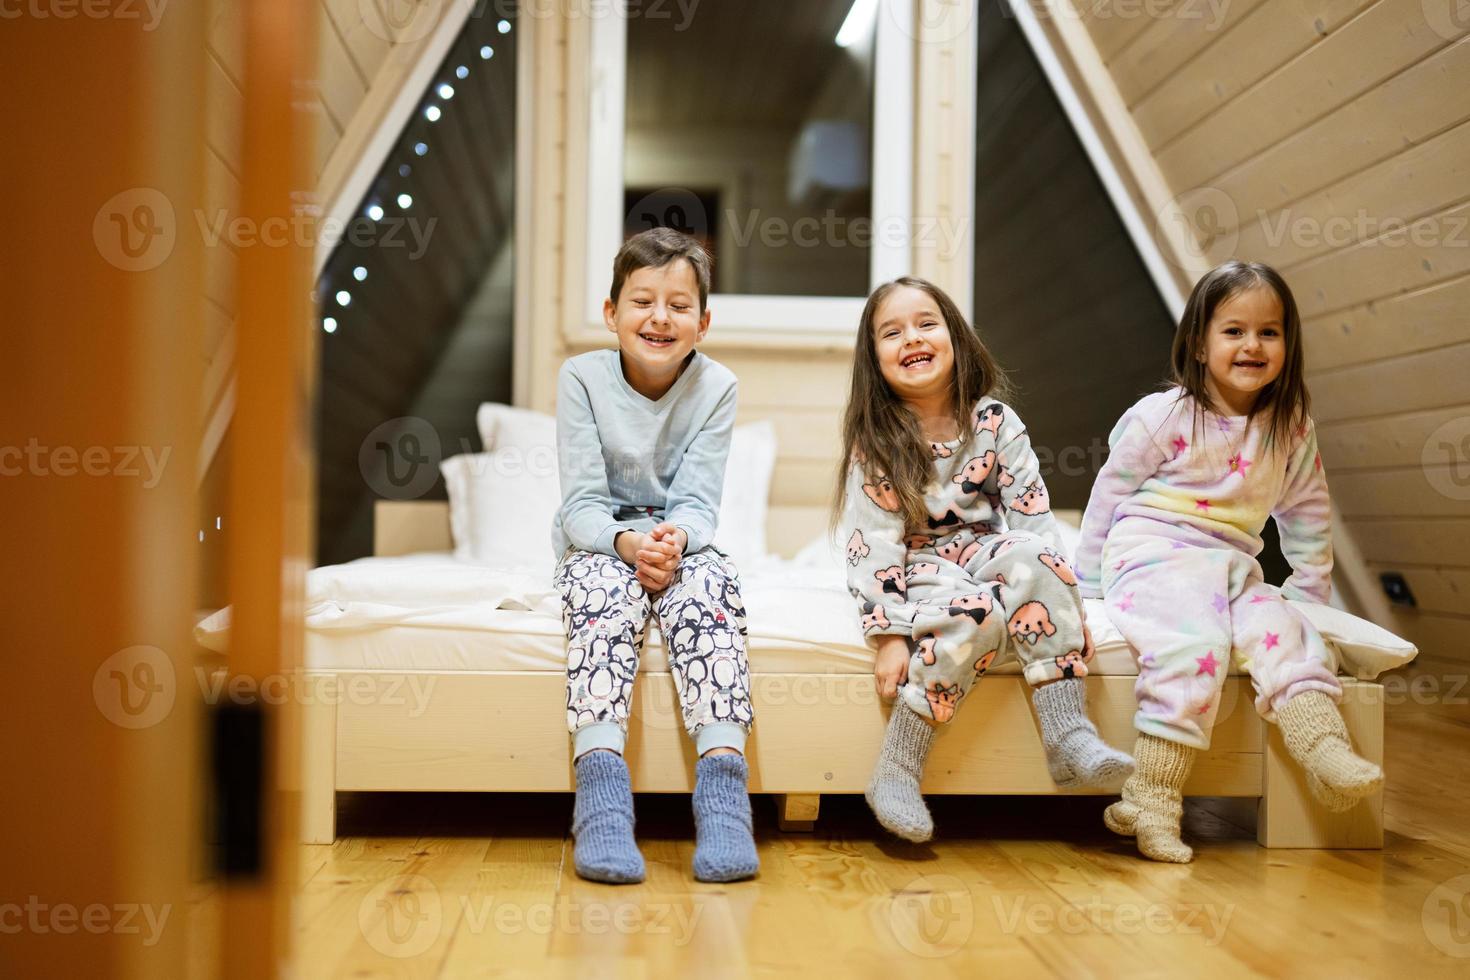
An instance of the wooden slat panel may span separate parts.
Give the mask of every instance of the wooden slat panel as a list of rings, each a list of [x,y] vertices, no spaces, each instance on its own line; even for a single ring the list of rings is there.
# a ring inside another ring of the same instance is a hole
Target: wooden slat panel
[[[1234,47],[1229,32],[1248,21],[1246,17],[1263,4],[1265,0],[1234,0],[1218,12],[1203,5],[1195,6],[1196,16],[1163,18],[1155,21],[1131,44],[1108,65],[1125,102],[1130,108],[1158,86],[1168,84],[1179,69],[1203,57],[1202,52],[1218,43]]]
[[[780,460],[773,477],[770,495],[771,505],[790,505],[823,507],[829,505],[834,487],[836,458],[827,461],[789,458]]]
[[[1470,204],[1459,204],[1374,239],[1304,263],[1294,269],[1291,280],[1302,317],[1309,317],[1428,286],[1470,272]]]
[[[236,176],[241,172],[240,139],[240,121],[242,113],[241,95],[234,81],[227,75],[219,58],[212,54],[206,61],[206,143]]]
[[[1421,465],[1425,442],[1435,430],[1449,422],[1470,416],[1470,404],[1405,414],[1385,412],[1383,416],[1336,423],[1318,423],[1317,430],[1319,443],[1329,479],[1336,473],[1355,469]]]
[[[1430,27],[1419,0],[1384,0],[1338,31],[1332,42],[1315,46],[1209,117],[1209,123],[1193,130],[1157,154],[1158,163],[1173,187],[1199,187],[1226,169],[1245,160],[1383,81],[1449,42]]]
[[[835,408],[789,409],[778,406],[751,405],[742,399],[737,412],[737,425],[764,420],[770,421],[775,428],[779,455],[783,458],[827,459],[836,459],[840,427],[840,410]]]
[[[1470,568],[1420,567],[1407,567],[1400,565],[1370,564],[1370,569],[1375,574],[1392,571],[1402,574],[1415,598],[1420,613],[1447,613],[1470,617]]]
[[[1291,266],[1372,237],[1436,211],[1470,193],[1470,120],[1423,144],[1411,148],[1281,210],[1243,216],[1235,253],[1261,258],[1290,277]],[[1463,247],[1470,248],[1470,229],[1459,235]]]
[[[378,71],[387,59],[391,46],[389,42],[364,23],[360,21],[346,31],[344,40],[360,76],[370,88]]]
[[[1278,0],[1260,5],[1234,28],[1234,32],[1219,44],[1211,47],[1170,77],[1132,110],[1148,145],[1161,148],[1209,114],[1221,108],[1313,45],[1332,43],[1331,33],[1375,0]]]
[[[247,0],[210,0],[212,21],[209,37],[209,50],[218,58],[226,72],[238,88],[244,78],[243,40],[244,36],[244,11]]]
[[[1319,318],[1305,320],[1303,327],[1310,383],[1314,373],[1358,363],[1368,363],[1397,355],[1447,346],[1466,337],[1465,311],[1470,308],[1470,276],[1462,276],[1418,290],[1363,304]]]
[[[366,95],[366,86],[358,73],[350,53],[336,30],[325,23],[319,34],[318,67],[317,67],[321,97],[339,130],[345,127]]]
[[[1311,385],[1314,401],[1314,415],[1319,422],[1343,419],[1369,419],[1384,411],[1406,412],[1465,404],[1466,392],[1465,378],[1470,376],[1470,341],[1451,347],[1392,359],[1379,363],[1352,367],[1313,379]]]
[[[1470,520],[1462,519],[1397,518],[1390,520],[1346,520],[1346,524],[1366,561],[1384,564],[1407,563],[1429,564],[1445,562],[1470,565]]]
[[[1354,471],[1339,474],[1331,478],[1332,497],[1344,518],[1404,514],[1426,516],[1464,517],[1470,506],[1465,500],[1445,495],[1430,482],[1431,477],[1448,484],[1449,466],[1415,467],[1380,472]]]
[[[1134,3],[1101,2],[1091,1],[1076,3],[1075,8],[1084,14],[1088,31],[1104,60],[1110,62],[1154,23],[1170,16],[1170,12],[1177,4],[1171,0],[1162,0],[1148,4]]]
[[[1209,181],[1237,205],[1239,221],[1249,220],[1260,210],[1273,210],[1323,188],[1359,170],[1403,151],[1407,145],[1422,142],[1470,118],[1470,106],[1466,100],[1446,97],[1447,93],[1470,90],[1470,42],[1463,40],[1414,65],[1365,94]]]
[[[1455,616],[1440,614],[1411,612],[1396,615],[1393,630],[1419,647],[1422,657],[1453,662],[1470,666],[1470,616]],[[1458,696],[1470,696],[1470,690],[1458,690]]]

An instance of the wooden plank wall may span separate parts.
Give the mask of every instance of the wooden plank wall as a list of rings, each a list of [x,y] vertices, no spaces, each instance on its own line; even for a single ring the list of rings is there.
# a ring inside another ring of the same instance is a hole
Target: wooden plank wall
[[[1331,487],[1348,530],[1372,572],[1401,571],[1418,598],[1418,610],[1396,612],[1391,625],[1436,658],[1470,661],[1463,634],[1470,624],[1470,404],[1470,100],[1470,24],[1448,0],[1235,0],[1215,11],[1204,3],[1142,4],[1104,1],[1080,5],[1092,39],[1173,193],[1197,192],[1216,207],[1195,216],[1213,257],[1230,254],[1271,263],[1290,281],[1303,314],[1311,390]]]
[[[318,26],[318,85],[301,96],[320,118],[312,175],[319,177],[393,47],[383,20],[366,21],[361,0],[314,0],[321,11]],[[237,216],[242,168],[240,130],[242,114],[243,46],[243,14],[248,0],[210,0],[205,102],[206,176],[204,221],[213,228],[220,213]],[[205,365],[199,408],[201,418],[224,429],[230,412],[220,408],[233,394],[237,300],[235,282],[237,251],[226,237],[204,249],[206,266],[205,315],[200,354]],[[204,534],[202,603],[222,602],[223,582],[219,561],[222,556],[214,517],[226,514],[224,467],[229,454],[217,452],[209,472],[201,475],[199,525]],[[196,216],[179,217],[187,231],[200,229]],[[372,0],[380,9],[385,0]]]

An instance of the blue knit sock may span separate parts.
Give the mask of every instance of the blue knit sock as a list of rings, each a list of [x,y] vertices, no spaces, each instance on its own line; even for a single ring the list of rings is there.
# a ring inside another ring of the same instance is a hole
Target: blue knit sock
[[[752,877],[756,874],[759,864],[753,839],[751,808],[747,790],[748,766],[743,756],[736,754],[706,755],[698,761],[693,802],[697,841],[693,862],[694,877],[706,882],[730,882]]]
[[[635,843],[633,801],[629,772],[623,757],[611,751],[595,750],[585,754],[576,761],[577,786],[572,831],[575,838],[574,863],[577,872],[582,878],[609,883],[640,883],[645,877],[644,861]]]

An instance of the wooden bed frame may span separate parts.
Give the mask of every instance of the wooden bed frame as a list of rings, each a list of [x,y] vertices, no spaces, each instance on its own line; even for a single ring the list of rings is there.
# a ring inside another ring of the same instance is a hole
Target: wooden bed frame
[[[551,672],[434,670],[413,673],[369,671],[303,673],[303,836],[310,843],[334,841],[336,791],[566,792],[575,788],[564,714],[564,677]],[[777,794],[781,829],[811,830],[822,794],[863,792],[883,736],[889,707],[877,698],[871,676],[854,674],[751,673],[758,720],[747,748],[751,793]],[[1227,677],[1211,749],[1199,757],[1185,789],[1188,796],[1259,798],[1257,840],[1267,848],[1375,848],[1383,846],[1382,792],[1345,814],[1328,813],[1309,795],[1301,769],[1288,756],[1278,730],[1256,716],[1249,677]],[[935,742],[923,786],[926,794],[1054,794],[1026,687],[1019,674],[986,678],[967,696],[967,707]],[[667,673],[639,674],[627,749],[634,791],[688,793],[693,789],[694,751],[681,722]],[[375,554],[450,549],[447,503],[380,501],[376,509]],[[1128,749],[1133,743],[1133,676],[1090,676],[1090,712],[1108,743]],[[1343,713],[1358,752],[1381,765],[1383,738],[1382,686],[1344,678]],[[813,508],[772,508],[770,541],[802,541],[825,521]],[[430,695],[416,699],[405,694],[415,689]]]

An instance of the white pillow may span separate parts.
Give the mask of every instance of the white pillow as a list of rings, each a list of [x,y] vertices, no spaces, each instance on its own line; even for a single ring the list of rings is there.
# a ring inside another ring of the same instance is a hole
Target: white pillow
[[[491,451],[502,445],[518,446],[527,450],[539,446],[549,446],[554,455],[556,440],[556,425],[554,416],[542,412],[496,403],[482,403],[477,410],[476,423],[485,451]]]
[[[1404,665],[1416,658],[1418,651],[1415,645],[1368,620],[1324,604],[1298,600],[1287,601],[1315,627],[1327,643],[1338,651],[1342,669],[1361,680],[1372,680],[1381,673]]]
[[[477,427],[485,447],[487,460],[467,462],[443,469],[451,499],[451,528],[458,557],[462,556],[482,561],[505,562],[514,551],[490,538],[501,537],[517,543],[536,533],[545,539],[543,550],[549,555],[551,527],[561,499],[556,463],[556,420],[551,414],[487,402],[477,410]],[[720,512],[714,543],[738,565],[752,564],[767,555],[766,532],[769,491],[777,454],[776,430],[768,420],[734,427],[725,473]],[[480,503],[455,510],[456,480],[464,501],[472,493],[489,497],[494,504]]]
[[[537,569],[549,574],[555,563],[551,542],[551,529],[561,498],[554,451],[547,457],[512,446],[490,452],[457,455],[440,463],[449,495],[451,528],[455,558],[507,567]]]
[[[714,538],[715,547],[727,554],[737,566],[752,566],[767,555],[767,526],[769,493],[777,454],[777,442],[774,427],[770,421],[764,420],[735,427],[732,432],[730,449],[725,471],[718,524]]]

